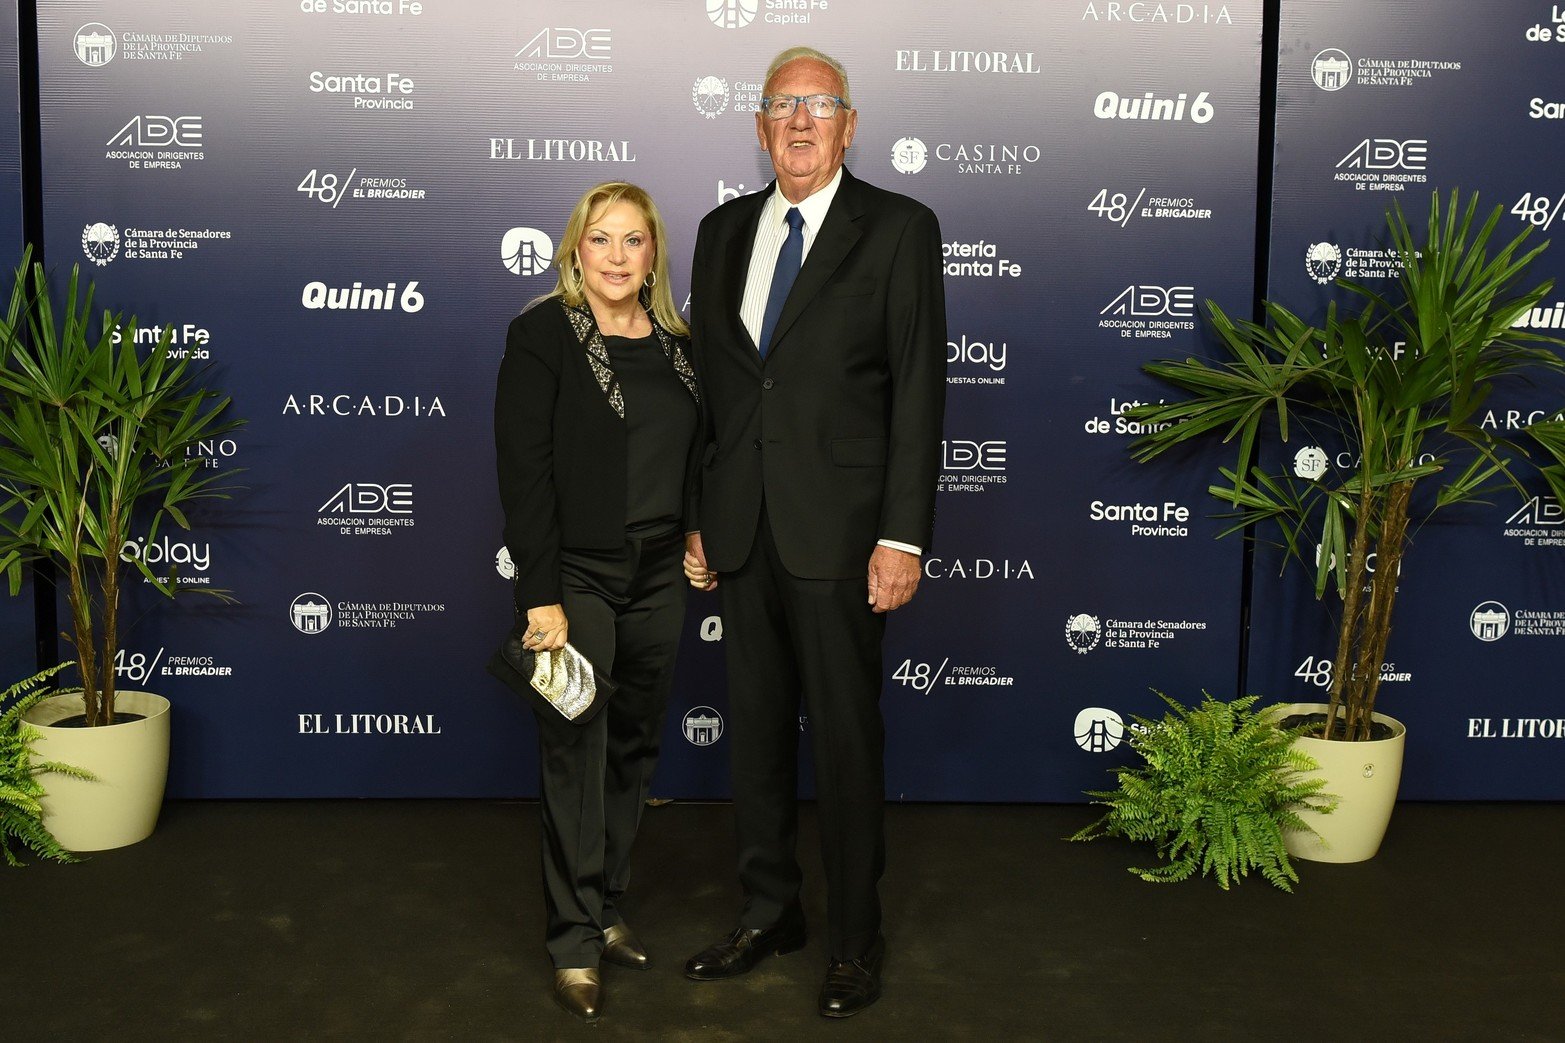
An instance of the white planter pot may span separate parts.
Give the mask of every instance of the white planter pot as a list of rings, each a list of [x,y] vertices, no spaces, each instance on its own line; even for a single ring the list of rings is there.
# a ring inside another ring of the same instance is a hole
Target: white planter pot
[[[1343,863],[1366,861],[1376,854],[1390,822],[1398,791],[1403,760],[1406,729],[1398,720],[1376,712],[1371,719],[1394,729],[1390,738],[1360,742],[1332,741],[1307,736],[1296,739],[1296,748],[1314,759],[1321,768],[1308,776],[1325,778],[1324,792],[1338,796],[1338,808],[1328,815],[1306,810],[1301,815],[1320,835],[1291,830],[1285,834],[1285,846],[1291,856],[1311,861]],[[1327,703],[1296,703],[1274,708],[1279,720],[1293,714],[1326,713]]]
[[[160,811],[168,769],[170,703],[166,698],[149,693],[123,690],[116,693],[116,714],[141,714],[144,719],[91,728],[51,727],[52,723],[85,712],[80,693],[53,696],[38,703],[22,717],[24,722],[37,728],[43,737],[34,745],[34,759],[53,761],[86,769],[98,777],[94,782],[52,773],[40,777],[47,794],[42,800],[43,823],[66,849],[79,852],[108,850],[136,843],[152,834]]]

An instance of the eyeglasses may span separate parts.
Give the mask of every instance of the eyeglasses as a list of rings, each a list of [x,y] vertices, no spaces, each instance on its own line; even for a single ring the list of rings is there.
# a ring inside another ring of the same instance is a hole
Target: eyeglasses
[[[804,103],[806,111],[810,116],[821,119],[830,119],[835,115],[839,106],[852,109],[850,105],[842,98],[827,94],[815,94],[807,96],[774,96],[761,99],[762,109],[770,119],[778,120],[787,118],[793,115],[799,103]]]

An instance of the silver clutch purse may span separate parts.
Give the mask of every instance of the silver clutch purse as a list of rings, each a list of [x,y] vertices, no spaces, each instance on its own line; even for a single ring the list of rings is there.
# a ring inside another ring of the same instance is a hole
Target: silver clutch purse
[[[563,648],[533,655],[534,664],[530,680],[531,686],[567,720],[575,721],[591,708],[596,698],[597,688],[594,670],[590,662],[568,642]]]
[[[503,641],[488,665],[489,672],[504,682],[514,691],[525,698],[538,714],[571,725],[583,725],[594,718],[614,692],[615,684],[595,669],[589,660],[570,644],[561,649],[537,654],[525,647],[527,632],[525,621],[519,621]]]

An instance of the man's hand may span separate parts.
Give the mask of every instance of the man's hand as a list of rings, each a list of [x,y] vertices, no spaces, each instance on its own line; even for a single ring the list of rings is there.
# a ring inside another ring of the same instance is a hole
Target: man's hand
[[[870,559],[868,567],[868,602],[877,614],[897,609],[912,599],[921,575],[921,558],[917,555],[882,545],[877,545]]]
[[[717,574],[708,570],[700,531],[685,534],[685,553],[683,561],[684,573],[694,589],[710,591],[717,587]]]

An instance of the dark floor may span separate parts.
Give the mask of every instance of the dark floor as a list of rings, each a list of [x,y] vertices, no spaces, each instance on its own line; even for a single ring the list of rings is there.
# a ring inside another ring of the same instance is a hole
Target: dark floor
[[[1116,840],[1073,845],[1060,840],[1093,817],[1089,808],[1066,806],[892,806],[889,816],[890,866],[883,886],[889,952],[881,1003],[850,1021],[830,1022],[814,1013],[825,954],[818,934],[802,952],[767,961],[743,979],[698,985],[681,977],[683,958],[731,928],[737,909],[727,805],[677,804],[651,809],[645,819],[630,912],[657,965],[643,973],[605,966],[605,1016],[595,1027],[577,1023],[549,1001],[550,969],[541,941],[535,807],[528,802],[173,802],[151,840],[71,866],[40,864],[0,872],[5,978],[0,1035],[9,1040],[531,1040],[584,1038],[695,1040],[1565,1040],[1565,906],[1559,884],[1565,859],[1565,805],[1401,805],[1379,857],[1361,865],[1300,864],[1302,885],[1290,896],[1253,877],[1227,894],[1208,879],[1173,885],[1144,884],[1124,871],[1142,853]],[[818,922],[823,899],[811,847],[806,909]]]

